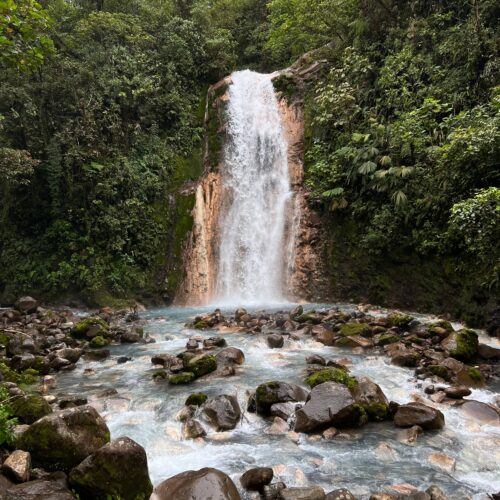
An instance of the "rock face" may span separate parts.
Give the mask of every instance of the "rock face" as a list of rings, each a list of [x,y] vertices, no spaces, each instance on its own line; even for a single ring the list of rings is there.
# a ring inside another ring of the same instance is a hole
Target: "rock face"
[[[310,398],[304,406],[296,411],[296,418],[295,431],[300,432],[310,432],[331,426],[357,425],[359,420],[359,414],[358,410],[354,405],[355,402],[348,388],[341,384],[334,382],[326,382],[313,388],[310,395]]]
[[[207,418],[211,425],[215,427],[217,431],[222,431],[234,429],[240,420],[241,412],[237,399],[233,396],[227,395],[222,395],[209,399],[203,406],[203,413]]]
[[[152,500],[202,500],[206,499],[221,500],[240,500],[240,496],[234,483],[227,475],[217,469],[209,468],[205,468],[198,471],[187,471],[170,478],[159,484],[154,490]]]
[[[441,429],[445,424],[444,416],[440,411],[420,403],[411,403],[399,406],[394,417],[394,422],[397,427],[411,427],[416,425],[425,430],[432,430]]]
[[[15,450],[3,463],[1,468],[2,472],[15,481],[20,483],[28,481],[30,477],[31,467],[31,458],[29,453],[21,450]]]
[[[257,387],[255,395],[255,405],[257,413],[264,415],[269,415],[271,406],[277,403],[294,402],[305,401],[308,396],[308,392],[304,389],[296,385],[278,381],[272,381],[261,385]]]
[[[82,500],[106,500],[110,497],[128,500],[148,500],[154,488],[149,478],[147,459],[145,451],[142,447],[134,441],[126,437],[122,437],[109,442],[87,458],[71,471],[69,478],[70,485],[79,495]]]
[[[77,465],[87,457],[109,442],[110,434],[107,425],[94,408],[86,406],[63,410],[44,417],[34,423],[24,432],[16,443],[18,448],[30,452],[34,464],[49,470],[68,470]]]

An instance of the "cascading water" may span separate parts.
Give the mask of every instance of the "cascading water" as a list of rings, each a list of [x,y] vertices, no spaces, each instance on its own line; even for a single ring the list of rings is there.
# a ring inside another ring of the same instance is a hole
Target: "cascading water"
[[[293,240],[293,236],[287,233],[286,228],[291,226],[293,193],[290,188],[287,155],[287,144],[283,131],[278,103],[270,77],[247,70],[233,73],[229,95],[227,131],[228,139],[226,144],[222,177],[224,203],[219,223],[220,235],[218,270],[216,286],[216,301],[224,304],[264,303],[283,302],[287,268],[291,267],[286,260],[290,253],[285,250],[288,242]]]

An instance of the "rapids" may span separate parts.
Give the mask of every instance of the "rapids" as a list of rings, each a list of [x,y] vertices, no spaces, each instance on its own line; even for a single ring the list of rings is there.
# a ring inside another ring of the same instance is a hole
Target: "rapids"
[[[420,436],[415,447],[402,444],[397,439],[398,430],[391,422],[367,425],[329,441],[301,435],[297,443],[286,435],[269,435],[264,432],[271,423],[246,411],[241,422],[232,432],[214,433],[207,424],[203,424],[208,434],[202,442],[181,439],[181,423],[175,420],[175,415],[182,407],[187,396],[193,392],[201,391],[210,395],[237,394],[241,408],[245,410],[248,393],[262,382],[280,380],[304,385],[305,357],[314,352],[330,359],[347,358],[352,362],[350,369],[354,375],[367,375],[380,385],[388,398],[401,403],[410,401],[412,394],[424,394],[411,370],[391,365],[387,358],[334,347],[327,347],[315,342],[309,337],[301,341],[286,340],[283,349],[269,349],[264,335],[221,333],[228,345],[243,349],[246,359],[235,376],[227,378],[201,379],[188,386],[171,386],[165,381],[156,382],[152,380],[153,367],[150,360],[152,355],[166,352],[175,354],[184,350],[187,339],[192,335],[213,336],[214,332],[187,329],[184,324],[208,309],[166,308],[146,312],[142,316],[148,321],[145,330],[157,343],[112,346],[112,357],[103,362],[80,361],[74,371],[59,374],[57,393],[87,395],[90,403],[105,417],[113,438],[126,435],[138,442],[146,449],[151,477],[155,484],[180,472],[210,466],[228,473],[239,487],[239,476],[250,466],[274,466],[276,480],[282,479],[288,486],[319,485],[327,491],[344,486],[360,497],[396,484],[406,483],[423,489],[435,483],[453,498],[486,498],[485,494],[500,491],[500,428],[486,425],[467,417],[460,409],[440,406],[447,420],[443,431],[426,433]],[[445,470],[431,463],[428,458],[431,453],[443,453],[457,461],[452,470]],[[495,393],[485,389],[474,391],[469,398],[489,402],[494,401]],[[125,364],[117,364],[117,358],[124,355],[133,359]],[[110,394],[109,389],[115,389],[117,394]],[[418,316],[423,321],[431,317]]]

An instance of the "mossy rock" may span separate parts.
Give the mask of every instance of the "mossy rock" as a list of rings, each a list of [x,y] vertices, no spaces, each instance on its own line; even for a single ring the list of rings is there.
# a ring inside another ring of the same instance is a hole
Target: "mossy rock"
[[[386,420],[389,415],[389,408],[388,404],[376,402],[368,404],[361,404],[365,411],[368,416],[369,420],[376,422],[380,422]]]
[[[337,382],[342,384],[350,388],[354,388],[357,384],[357,380],[353,377],[349,375],[346,371],[339,368],[327,368],[311,374],[304,382],[312,388],[320,384],[327,382]]]
[[[449,321],[444,320],[440,320],[435,322],[434,322],[428,326],[428,331],[432,333],[434,333],[436,328],[443,329],[450,333],[454,331],[453,327]]]
[[[201,330],[210,328],[206,321],[200,320],[194,324],[194,329]]]
[[[2,380],[8,382],[19,383],[20,379],[20,375],[16,372],[14,371],[3,362],[0,362],[0,373],[2,377]]]
[[[393,313],[388,316],[387,320],[388,326],[393,327],[397,327],[401,329],[407,328],[408,326],[414,319],[412,316],[401,313]]]
[[[21,373],[19,379],[19,384],[22,385],[33,385],[39,382],[39,373],[36,369],[30,368],[28,368]]]
[[[99,335],[93,338],[92,338],[90,342],[90,346],[94,348],[98,348],[108,346],[110,341]]]
[[[2,331],[0,331],[0,346],[4,347],[4,348],[8,347],[8,345],[11,339],[11,337],[4,332]]]
[[[197,378],[214,371],[217,369],[217,362],[215,356],[203,354],[204,355],[197,356],[191,359],[188,364],[188,368],[194,375]]]
[[[78,338],[84,338],[89,330],[94,327],[100,327],[99,331],[105,335],[109,330],[109,325],[106,321],[99,317],[92,317],[81,320],[74,327],[71,333],[73,337]]]
[[[31,424],[43,417],[52,413],[52,408],[44,398],[36,394],[30,394],[32,395],[22,396],[14,399],[11,404],[13,415],[18,418],[21,423],[27,424]]]
[[[484,383],[484,377],[480,370],[477,370],[479,369],[473,367],[469,367],[467,371],[470,378],[475,382],[480,383]]]
[[[366,410],[364,405],[355,403],[351,407],[351,413],[350,417],[352,424],[356,426],[361,426],[365,425],[369,421],[369,417]]]
[[[340,330],[340,334],[345,337],[355,336],[356,335],[367,336],[371,334],[371,330],[370,326],[364,323],[349,322],[341,325]]]
[[[428,369],[432,374],[437,376],[445,380],[449,380],[451,378],[451,374],[449,369],[445,366],[441,365],[430,365],[429,364]]]
[[[208,398],[208,396],[204,393],[199,393],[201,392],[197,393],[194,393],[189,396],[188,397],[185,402],[186,407],[187,406],[201,406]]]
[[[295,321],[302,324],[303,323],[320,324],[322,319],[311,314],[305,313],[304,313],[294,319],[294,321]]]
[[[383,335],[379,338],[378,343],[379,346],[383,346],[395,343],[399,341],[399,337],[396,335],[390,334],[386,334],[384,335]]]
[[[194,381],[196,377],[195,377],[194,373],[190,372],[183,372],[169,376],[169,383],[173,385],[177,385],[188,384]]]
[[[164,370],[157,370],[159,371],[155,371],[152,376],[154,380],[167,379],[167,372]]]
[[[472,360],[476,357],[478,350],[478,336],[473,330],[464,329],[457,332],[452,333],[444,340],[443,340],[441,345],[447,350],[452,357],[464,362],[468,362]]]

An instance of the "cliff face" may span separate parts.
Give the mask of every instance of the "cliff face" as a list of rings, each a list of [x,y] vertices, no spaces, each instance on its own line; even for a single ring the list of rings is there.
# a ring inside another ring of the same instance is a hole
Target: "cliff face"
[[[195,205],[192,212],[193,226],[183,245],[184,275],[176,294],[175,303],[181,305],[208,305],[214,296],[216,281],[218,256],[219,220],[228,203],[228,195],[224,194],[221,179],[223,164],[223,151],[226,131],[225,122],[225,111],[229,96],[228,87],[231,82],[229,76],[209,89],[205,119],[206,134],[204,160],[204,173],[195,187]],[[287,295],[293,300],[318,300],[326,294],[327,285],[322,268],[322,257],[323,247],[321,243],[320,219],[308,205],[308,190],[303,186],[304,172],[304,113],[300,100],[287,99],[285,93],[278,88],[279,105],[283,128],[288,145],[288,165],[293,196],[289,208],[292,212],[286,230],[286,246],[283,250],[287,255],[288,266],[286,284]],[[280,79],[282,72],[272,75],[276,79]]]

